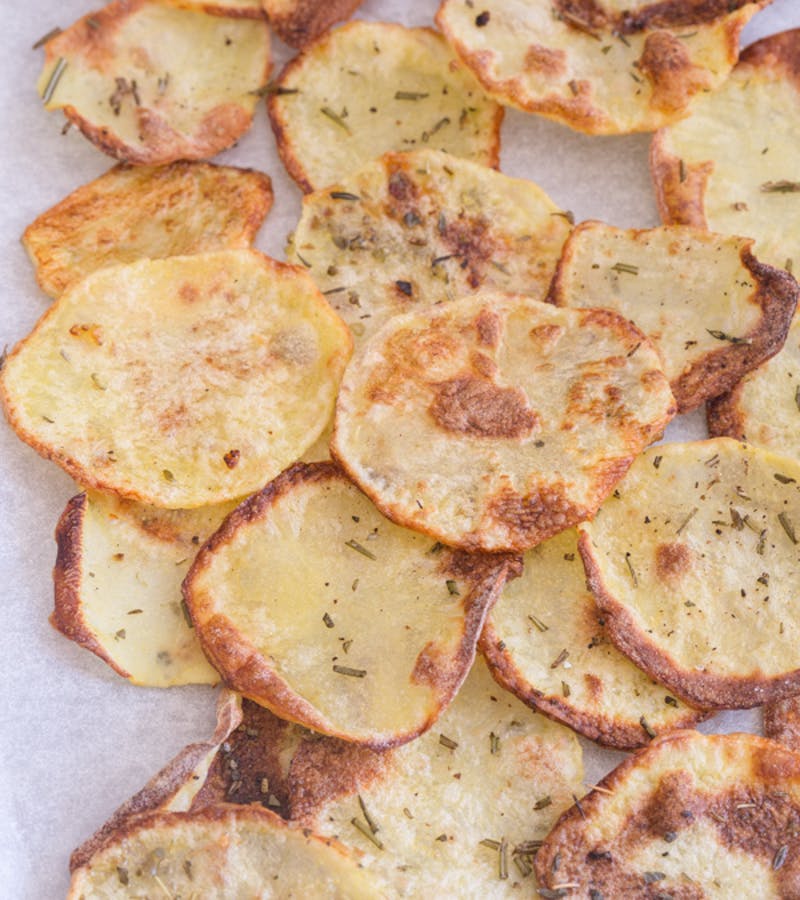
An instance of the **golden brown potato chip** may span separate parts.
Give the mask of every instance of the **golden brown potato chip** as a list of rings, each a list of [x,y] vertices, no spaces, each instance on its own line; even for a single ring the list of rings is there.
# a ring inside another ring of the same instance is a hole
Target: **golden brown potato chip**
[[[291,262],[306,265],[315,282],[348,324],[356,340],[371,335],[391,316],[472,293],[484,286],[544,298],[560,252],[571,226],[566,216],[538,186],[432,149],[403,153],[388,153],[333,187],[307,195],[303,200],[303,212],[287,252]]]
[[[623,230],[597,222],[585,222],[577,227],[566,244],[551,291],[552,301],[561,306],[610,308],[632,320],[650,338],[659,353],[680,412],[687,412],[731,387],[743,375],[779,351],[785,339],[797,300],[798,284],[784,272],[762,264],[751,253],[753,240],[706,233],[688,227],[668,226],[646,230]]]
[[[523,576],[508,582],[488,616],[479,645],[496,680],[528,705],[606,746],[627,750],[643,746],[656,734],[697,723],[705,714],[685,705],[630,662],[609,641],[591,593],[586,587],[584,570],[577,550],[577,534],[572,528],[525,553]]]
[[[58,555],[54,571],[55,608],[50,621],[62,634],[96,654],[121,675],[140,685],[162,687],[180,684],[219,682],[219,675],[205,659],[182,605],[181,583],[200,546],[219,526],[225,516],[234,508],[234,502],[191,510],[162,510],[92,491],[72,497],[61,517],[56,533]]]
[[[800,236],[800,210],[795,193],[800,190],[800,160],[796,151],[796,137],[800,121],[800,79],[797,62],[800,57],[800,28],[768,37],[746,48],[727,82],[716,92],[698,97],[688,118],[657,133],[651,147],[651,165],[662,221],[754,237],[757,258],[774,265],[791,269]]]
[[[442,36],[428,28],[407,29],[398,24],[355,21],[322,36],[288,64],[279,77],[267,105],[280,154],[289,173],[304,191],[318,190],[342,180],[368,162],[390,150],[408,150],[426,146],[495,167],[499,160],[499,131],[503,109],[488,98],[472,75],[453,56]]]
[[[282,40],[293,47],[302,48],[322,34],[334,24],[350,17],[364,0],[262,0],[263,6],[267,13],[270,25]]]
[[[67,900],[83,900],[88,897],[109,898],[201,897],[205,900],[252,897],[267,898],[311,897],[344,900],[378,900],[381,896],[352,853],[331,839],[320,839],[307,829],[293,828],[268,810],[255,807],[221,805],[193,813],[159,812],[145,814],[123,825],[88,862],[74,872]]]
[[[156,164],[211,156],[231,145],[250,127],[260,88],[266,83],[270,69],[269,36],[266,21],[236,14],[218,15],[151,0],[117,0],[84,17],[45,43],[45,64],[37,86],[46,109],[63,109],[68,120],[77,125],[87,138],[105,152],[121,160],[139,164]]]
[[[742,900],[794,897],[799,877],[800,844],[796,835],[800,818],[800,758],[777,744],[751,734],[703,735],[690,730],[658,738],[645,750],[628,759],[603,780],[600,787],[563,815],[536,855],[535,870],[546,897],[617,898],[735,898]]]
[[[694,96],[720,87],[737,58],[739,34],[746,23],[767,0],[712,0],[700,3],[695,0],[592,0],[519,3],[514,0],[444,0],[435,19],[459,57],[471,68],[489,93],[510,105],[546,116],[589,134],[613,134],[653,130],[684,115]]]
[[[661,434],[676,408],[657,355],[643,333],[612,311],[560,309],[525,296],[484,291],[428,311],[397,316],[369,341],[347,370],[337,402],[332,454],[391,520],[427,533],[452,546],[493,551],[526,549],[592,515],[627,469],[635,455]]]
[[[189,508],[222,502],[255,491],[308,448],[323,430],[331,413],[340,376],[351,350],[348,330],[303,272],[250,250],[231,250],[115,266],[95,272],[61,297],[8,357],[0,377],[0,394],[9,420],[19,436],[43,455],[54,460],[83,485],[120,494],[144,503],[171,508]]]
[[[613,642],[632,660],[686,701],[707,708],[747,708],[790,695],[800,687],[800,622],[795,614],[800,518],[800,463],[724,438],[698,442],[670,443],[650,449],[636,460],[626,476],[592,522],[581,524],[580,548],[591,587]]]
[[[486,612],[500,590],[512,560],[501,556],[471,556],[434,545],[427,537],[393,525],[330,463],[293,466],[230,516],[198,556],[184,583],[185,599],[204,650],[230,686],[287,718],[322,732],[381,748],[406,742],[430,727],[453,697],[469,669]]]
[[[81,187],[39,217],[25,231],[22,241],[34,265],[39,286],[54,299],[97,268],[148,258],[157,258],[249,246],[272,204],[273,196],[269,177],[259,172],[196,162],[178,162],[166,167],[132,167],[120,164],[96,180]]]

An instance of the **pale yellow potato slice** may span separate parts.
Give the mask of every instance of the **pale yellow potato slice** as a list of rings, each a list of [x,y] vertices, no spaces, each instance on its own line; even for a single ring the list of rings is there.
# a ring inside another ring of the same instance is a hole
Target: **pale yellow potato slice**
[[[732,387],[742,376],[779,351],[785,340],[797,300],[797,283],[783,271],[760,263],[752,254],[752,239],[705,233],[688,227],[670,226],[645,230],[623,230],[598,222],[581,223],[566,243],[550,296],[558,306],[610,308],[632,320],[650,338],[660,356],[680,412],[687,412]]]
[[[439,149],[492,167],[499,163],[499,131],[503,109],[485,95],[475,78],[455,59],[441,35],[426,27],[409,29],[397,24],[355,21],[322,36],[291,61],[280,74],[267,105],[281,156],[290,175],[304,191],[317,190],[345,179],[347,175],[388,150]]]
[[[0,378],[0,396],[9,420],[21,438],[61,466],[81,484],[161,507],[190,508],[222,502],[253,492],[302,454],[319,436],[330,417],[340,377],[351,347],[348,331],[304,272],[247,249],[158,259],[98,270],[61,297],[7,358]]]
[[[535,859],[536,873],[549,896],[624,898],[686,897],[749,900],[769,900],[794,896],[799,875],[796,823],[800,817],[800,757],[773,742],[751,734],[703,735],[690,730],[658,738],[645,750],[624,761],[602,781],[600,786],[564,815],[542,845]],[[560,894],[559,884],[571,886]]]
[[[65,114],[99,149],[121,160],[139,164],[154,164],[209,157],[232,145],[250,126],[260,90],[266,82],[271,68],[267,21],[237,14],[219,15],[154,0],[115,0],[98,11],[88,14],[45,43],[45,64],[36,87],[47,109],[63,109]]]
[[[371,162],[335,186],[304,196],[302,216],[287,250],[290,261],[307,266],[316,283],[349,326],[356,340],[367,338],[394,315],[453,299],[487,286],[544,298],[570,225],[566,214],[534,183],[505,176],[486,167],[432,149],[389,154]]]
[[[484,291],[429,310],[395,317],[364,346],[345,374],[337,403],[332,454],[388,518],[465,550],[525,550],[591,516],[644,447],[659,436],[675,411],[674,401],[656,354],[646,337],[629,322],[611,311],[561,309],[521,295]]]
[[[353,854],[330,839],[323,840],[305,829],[293,828],[265,808],[221,805],[193,813],[159,812],[146,814],[124,824],[86,864],[74,872],[67,900],[95,898],[140,898],[201,896],[205,900],[228,900],[232,898],[271,898],[310,897],[343,900],[364,900],[381,897]]]
[[[336,23],[350,17],[364,0],[262,0],[271,27],[282,40],[293,47],[301,48],[311,42]]]
[[[325,733],[382,748],[406,742],[432,726],[466,677],[484,619],[514,561],[502,556],[469,556],[435,545],[426,537],[391,524],[343,475],[333,463],[294,466],[233,513],[197,557],[184,584],[184,595],[203,649],[230,686],[287,718]]]
[[[643,746],[656,734],[680,727],[691,727],[705,716],[677,699],[623,656],[608,639],[593,597],[586,585],[574,528],[525,553],[523,576],[508,582],[488,616],[479,645],[496,680],[533,708],[606,746],[627,750]]]
[[[739,34],[746,23],[768,0],[756,2],[717,0],[700,4],[686,0],[658,3],[647,0],[593,0],[589,2],[529,0],[443,0],[435,20],[460,58],[471,68],[489,93],[505,103],[552,118],[578,130],[593,134],[613,134],[653,130],[684,115],[695,95],[719,88],[737,59]]]
[[[755,239],[755,252],[760,260],[791,270],[800,239],[800,206],[795,192],[800,191],[800,168],[796,140],[800,119],[800,80],[796,63],[800,48],[800,29],[769,36],[746,48],[727,82],[717,92],[698,97],[688,118],[657,133],[651,147],[651,167],[662,221],[706,227],[719,232],[747,235]]]
[[[234,507],[234,502],[190,510],[162,510],[94,492],[85,492],[70,499],[56,529],[58,554],[54,571],[55,608],[50,621],[62,634],[99,656],[119,674],[137,684],[156,687],[193,683],[215,684],[220,678],[203,654],[182,605],[181,583],[199,548]]]
[[[532,712],[495,684],[480,657],[459,693],[434,730],[399,749],[370,754],[329,739],[303,742],[294,752],[288,773],[292,816],[317,831],[362,852],[361,861],[386,897],[499,898],[536,895],[531,862],[539,842],[574,798],[583,793],[581,747],[572,732]]]
[[[580,551],[587,570],[588,583],[602,611],[608,633],[616,645],[647,672],[689,702],[709,708],[747,708],[796,693],[800,684],[800,622],[796,615],[800,522],[800,463],[723,437],[706,441],[664,444],[643,453],[592,522],[581,524]]]
[[[22,241],[35,267],[39,287],[55,298],[97,268],[148,258],[160,258],[230,248],[249,247],[272,204],[273,196],[269,176],[253,171],[196,162],[179,162],[163,167],[132,167],[120,164],[97,179],[81,187],[40,216],[25,229]]]

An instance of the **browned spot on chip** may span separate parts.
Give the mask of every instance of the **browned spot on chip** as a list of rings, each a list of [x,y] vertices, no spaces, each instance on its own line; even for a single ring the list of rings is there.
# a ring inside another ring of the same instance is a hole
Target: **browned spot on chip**
[[[659,837],[671,833],[676,833],[692,825],[701,814],[703,804],[696,792],[694,781],[689,773],[672,771],[665,774],[653,792],[636,815],[640,828],[644,827],[652,834]]]
[[[190,282],[182,284],[179,290],[179,297],[188,303],[196,302],[200,295],[199,288]]]
[[[591,673],[584,673],[584,679],[589,696],[597,703],[601,700],[603,692],[603,684],[601,679]]]
[[[656,197],[660,216],[663,222],[673,224],[690,226],[704,230],[708,228],[706,217],[704,200],[708,181],[714,170],[714,161],[708,160],[698,163],[688,163],[666,152],[667,131],[663,130],[656,133],[651,146],[650,165],[656,192]]]
[[[489,223],[481,218],[472,218],[462,217],[446,224],[441,233],[442,243],[452,254],[459,257],[461,268],[469,270],[468,283],[473,288],[479,287],[483,280],[483,273],[496,248],[496,239],[491,237]]]
[[[475,323],[479,344],[495,349],[498,345],[502,330],[502,325],[500,317],[494,311],[487,309],[483,309],[476,318]]]
[[[419,192],[418,186],[411,179],[407,174],[398,168],[395,168],[389,178],[388,186],[388,190],[391,196],[399,202],[405,205],[417,199]]]
[[[555,347],[564,330],[562,326],[551,324],[545,324],[533,328],[529,333],[531,340],[538,344],[541,352],[549,352]]]
[[[604,28],[609,22],[609,15],[596,0],[555,0],[554,8],[564,19],[568,24],[581,30]]]
[[[239,461],[240,455],[240,451],[237,449],[231,449],[225,454],[223,458],[226,465],[229,469],[235,468]]]
[[[635,12],[627,11],[621,14],[618,26],[622,33],[629,34],[649,28],[682,28],[710,22],[733,12],[748,4],[752,0],[687,0],[661,0],[663,1],[645,5]]]
[[[538,44],[531,44],[526,52],[523,65],[526,71],[543,73],[553,76],[566,72],[566,53],[562,50],[554,50]]]
[[[658,545],[655,552],[656,562],[656,572],[658,577],[667,581],[676,580],[688,572],[691,567],[693,554],[688,545],[682,542],[672,542]]]
[[[521,496],[511,491],[500,492],[492,498],[488,505],[488,514],[490,518],[503,523],[513,536],[514,541],[533,545],[588,517],[588,510],[572,503],[566,497],[562,486],[554,483],[550,488],[545,488],[538,492],[527,496]]]
[[[429,409],[436,422],[446,430],[478,437],[519,438],[529,435],[538,422],[538,417],[528,404],[527,398],[521,389],[500,387],[487,380],[470,375],[435,384],[435,398]]]
[[[651,102],[652,106],[667,113],[677,112],[685,108],[693,95],[710,84],[710,78],[706,71],[693,64],[685,45],[676,37],[666,31],[659,31],[647,36],[642,54],[639,60],[639,69],[650,79],[653,89]]]

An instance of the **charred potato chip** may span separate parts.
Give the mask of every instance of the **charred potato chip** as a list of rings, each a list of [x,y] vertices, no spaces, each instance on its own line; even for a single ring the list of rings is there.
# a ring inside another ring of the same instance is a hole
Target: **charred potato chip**
[[[163,260],[147,260],[97,271],[63,295],[8,357],[0,377],[0,395],[12,428],[41,454],[54,460],[81,484],[161,507],[187,508],[218,503],[250,493],[299,456],[319,436],[329,418],[340,376],[350,352],[350,334],[304,272],[248,250],[232,250]]]
[[[800,316],[795,315],[782,351],[760,367],[744,376],[727,394],[721,396],[707,406],[708,427],[711,435],[727,435],[800,461],[800,430],[797,425],[800,412]]]
[[[563,815],[538,852],[534,864],[544,896],[626,898],[740,898],[744,900],[791,897],[795,894],[798,876],[800,809],[800,757],[771,741],[749,734],[709,735],[686,731],[658,738],[647,749],[624,761],[591,793]]]
[[[350,17],[364,0],[262,0],[263,6],[267,13],[270,25],[282,40],[293,47],[302,48],[319,36],[334,24]]]
[[[791,269],[800,234],[800,207],[794,194],[800,190],[800,160],[796,151],[796,138],[800,116],[800,78],[797,61],[800,51],[800,29],[770,36],[746,48],[727,82],[717,92],[698,97],[688,118],[657,133],[651,147],[651,167],[662,220],[753,237],[758,258],[773,265]]]
[[[524,4],[510,0],[443,0],[436,19],[458,56],[470,67],[490,94],[510,105],[551,118],[589,134],[613,134],[653,130],[684,115],[695,95],[718,88],[737,59],[739,32],[765,1],[715,0],[701,3],[682,0],[655,3],[650,0],[592,0],[588,2],[533,0]]]
[[[220,677],[204,657],[182,605],[181,582],[199,548],[233,508],[233,503],[190,510],[162,510],[90,491],[72,497],[62,515],[56,532],[58,555],[54,571],[55,608],[50,621],[62,634],[96,654],[121,675],[140,685],[163,687],[191,683],[216,683]]]
[[[430,147],[494,167],[499,162],[499,131],[503,108],[487,98],[471,74],[454,59],[442,36],[428,28],[408,29],[396,24],[354,21],[325,35],[290,62],[279,76],[267,105],[281,156],[290,175],[306,193],[335,183],[387,151]]]
[[[659,435],[675,412],[674,401],[656,354],[642,332],[612,311],[559,309],[528,297],[485,291],[431,310],[395,317],[365,345],[346,372],[337,403],[332,453],[387,517],[401,524],[430,534],[442,542],[469,550],[524,550],[592,515],[627,469],[636,454]]]
[[[155,164],[209,157],[231,145],[250,127],[260,88],[266,83],[270,69],[269,36],[266,21],[232,13],[224,16],[153,0],[117,0],[84,17],[45,43],[45,64],[37,86],[46,109],[63,109],[67,119],[101,150],[121,160],[139,164]]]
[[[91,183],[81,187],[39,217],[25,231],[22,241],[33,263],[40,288],[55,298],[96,269],[146,258],[158,258],[249,246],[272,204],[273,196],[269,177],[258,172],[195,162],[178,162],[166,167],[134,167],[119,165]]]
[[[264,808],[221,805],[193,813],[171,812],[148,813],[124,824],[86,864],[74,872],[67,900],[83,900],[90,897],[117,898],[140,898],[198,896],[212,900],[237,897],[280,898],[296,897],[335,898],[343,900],[378,900],[380,895],[351,853],[331,839],[321,839],[305,829],[294,828]]]
[[[578,553],[576,532],[571,529],[524,554],[524,575],[508,583],[490,612],[479,645],[496,680],[525,703],[603,745],[620,749],[631,749],[645,745],[654,734],[697,723],[704,715],[684,704],[631,663],[608,640],[591,592],[586,588],[584,571]]]
[[[409,741],[434,723],[467,674],[486,612],[500,590],[511,561],[503,557],[470,556],[432,545],[429,538],[389,523],[332,463],[293,466],[232,514],[199,555],[184,583],[184,595],[202,646],[230,686],[286,718],[323,732],[379,748]]]
[[[386,154],[335,186],[304,196],[303,213],[288,250],[290,261],[307,266],[310,274],[358,339],[371,335],[391,316],[474,292],[484,285],[543,298],[570,227],[567,216],[532,182],[511,178],[480,165],[433,150]]]
[[[610,308],[632,320],[652,341],[660,355],[680,412],[687,412],[731,387],[740,377],[776,353],[783,345],[797,300],[797,283],[784,272],[762,264],[752,256],[750,239],[711,234],[677,226],[627,231],[596,222],[585,222],[575,229],[564,249],[552,289],[552,301],[561,306]]]
[[[800,623],[795,613],[798,563],[797,528],[800,523],[800,463],[724,438],[698,442],[665,444],[651,449],[638,458],[593,522],[581,524],[580,548],[588,578],[612,640],[631,659],[685,700],[705,708],[747,708],[790,695],[800,687]]]

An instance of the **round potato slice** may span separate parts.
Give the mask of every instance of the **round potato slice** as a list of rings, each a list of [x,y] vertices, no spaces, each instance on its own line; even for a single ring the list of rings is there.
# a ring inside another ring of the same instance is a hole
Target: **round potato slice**
[[[591,592],[586,588],[584,570],[577,551],[577,533],[572,528],[525,553],[523,576],[509,582],[487,618],[479,645],[496,680],[525,703],[603,745],[619,749],[631,749],[645,745],[656,733],[693,725],[705,715],[685,705],[630,662],[608,640]]]
[[[686,731],[658,738],[647,749],[626,760],[601,782],[602,791],[594,791],[563,815],[536,855],[535,868],[544,896],[626,898],[730,898],[760,900],[794,897],[800,876],[797,828],[800,817],[800,757],[771,741],[749,734],[707,735]]]
[[[397,522],[427,533],[448,544],[470,550],[524,550],[592,515],[643,447],[660,435],[676,408],[655,350],[635,326],[612,311],[559,309],[528,297],[486,291],[428,311],[396,317],[368,342],[345,374],[337,405],[331,452],[386,516]]]
[[[303,212],[288,251],[290,261],[305,265],[317,284],[350,327],[356,340],[367,338],[394,315],[472,293],[484,286],[544,298],[563,244],[571,228],[567,217],[535,183],[511,178],[479,165],[436,150],[386,154],[335,186],[304,196]]]
[[[65,114],[99,149],[121,160],[139,164],[156,164],[211,156],[231,145],[250,127],[260,88],[266,83],[270,69],[269,34],[265,19],[241,15],[241,10],[209,12],[153,0],[117,0],[84,17],[45,43],[45,64],[37,86],[46,109],[63,109]]]
[[[727,82],[718,91],[698,97],[688,118],[657,133],[651,147],[651,168],[662,220],[728,233],[743,234],[756,238],[755,252],[760,259],[776,266],[791,268],[800,238],[800,207],[794,194],[800,190],[800,161],[796,149],[796,137],[800,121],[800,76],[796,65],[800,47],[800,28],[765,38],[746,48]]]
[[[325,733],[383,748],[408,741],[430,727],[454,695],[469,669],[486,612],[501,588],[512,560],[505,557],[470,556],[433,545],[428,538],[389,523],[331,462],[294,466],[235,511],[199,554],[184,583],[185,598],[203,648],[230,686],[287,718]]]
[[[35,267],[38,285],[54,299],[97,268],[149,258],[158,258],[249,246],[272,205],[271,179],[259,172],[196,162],[178,162],[166,167],[132,167],[120,164],[92,182],[81,187],[39,217],[25,230],[22,241]]]
[[[521,2],[514,0],[443,0],[436,19],[458,56],[470,67],[490,94],[511,105],[552,118],[578,130],[592,134],[614,134],[652,130],[683,116],[695,95],[718,88],[737,59],[739,34],[746,23],[767,0],[712,0],[703,3],[674,0],[655,3],[650,0],[594,0],[585,3],[568,0]]]
[[[44,456],[51,458],[83,485],[112,492],[159,507],[188,508],[222,502],[255,491],[305,451],[325,428],[351,345],[347,329],[304,272],[246,249],[148,261],[99,270],[62,296],[41,319],[32,333],[9,354],[0,377],[0,395],[9,420],[18,435]]]
[[[581,524],[580,548],[591,589],[602,611],[608,633],[616,645],[637,664],[688,702],[707,708],[747,708],[796,693],[800,685],[800,622],[795,614],[799,560],[796,528],[800,521],[800,463],[724,438],[700,442],[664,444],[641,455],[592,523]]]
[[[405,150],[428,146],[493,167],[499,163],[499,132],[503,108],[487,98],[473,76],[455,60],[444,39],[430,28],[407,29],[397,24],[355,21],[322,36],[287,65],[277,80],[267,108],[286,169],[304,191],[317,190],[345,179],[348,174],[389,150]]]
[[[561,306],[610,308],[632,320],[652,341],[660,355],[680,412],[687,412],[733,386],[740,377],[779,351],[785,340],[797,300],[798,290],[795,280],[781,270],[760,263],[751,253],[752,239],[710,234],[686,227],[670,226],[645,230],[622,230],[597,222],[584,222],[575,229],[565,246],[551,292],[551,300]]]
[[[350,17],[364,0],[262,0],[264,9],[267,13],[271,27],[284,42],[296,48],[302,48],[319,36],[334,24]]]
[[[322,839],[305,830],[290,827],[272,812],[256,807],[221,805],[190,814],[179,812],[159,812],[143,815],[125,824],[86,864],[74,872],[67,900],[82,900],[89,897],[122,898],[189,897],[193,895],[215,900],[237,897],[279,898],[300,897],[376,900],[381,896],[352,854],[330,839]]]

